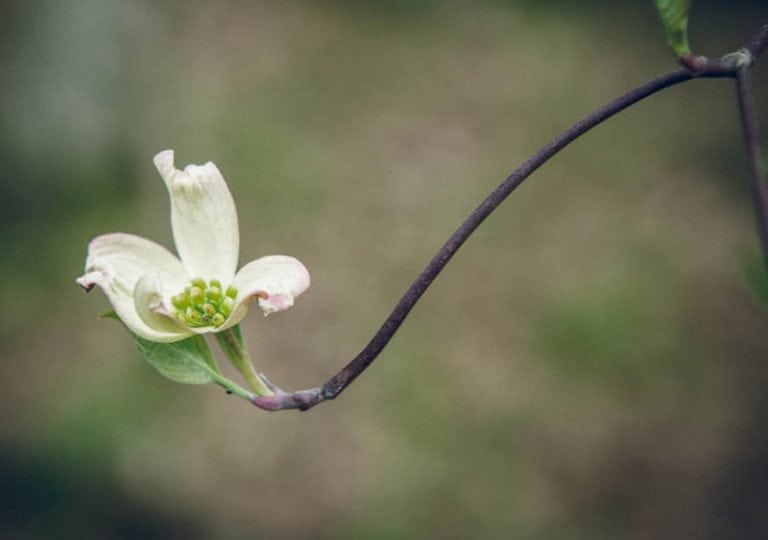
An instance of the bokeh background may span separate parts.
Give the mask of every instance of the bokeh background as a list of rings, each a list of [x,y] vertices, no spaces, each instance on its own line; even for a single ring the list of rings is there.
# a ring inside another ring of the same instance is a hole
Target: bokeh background
[[[0,4],[0,279],[4,301],[0,316],[0,535],[4,538],[259,538],[354,539],[415,538],[768,538],[768,312],[749,287],[749,269],[759,258],[733,86],[729,81],[697,81],[665,91],[589,133],[540,170],[483,225],[442,274],[376,363],[337,400],[305,413],[266,414],[212,386],[184,386],[164,379],[140,358],[120,325],[96,317],[109,307],[100,291],[85,296],[76,285],[90,238],[111,231],[133,232],[172,246],[167,195],[150,159],[158,151],[174,147],[179,165],[214,160],[223,171],[240,209],[242,261],[277,252],[297,256],[310,268],[314,283],[293,309],[265,319],[253,313],[242,326],[259,366],[285,389],[318,386],[362,348],[408,285],[466,214],[511,170],[565,126],[632,86],[674,66],[650,1],[296,2],[101,0],[6,2]],[[735,49],[768,17],[765,1],[696,2],[691,23],[694,49],[712,57]],[[768,69],[756,69],[757,102],[763,126],[768,126]]]

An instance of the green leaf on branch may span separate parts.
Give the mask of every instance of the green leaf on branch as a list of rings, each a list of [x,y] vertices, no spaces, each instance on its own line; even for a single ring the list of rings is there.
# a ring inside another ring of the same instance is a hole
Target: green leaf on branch
[[[667,36],[668,42],[674,53],[678,57],[691,53],[688,41],[687,31],[688,15],[691,6],[692,0],[656,0],[656,6],[662,20]]]
[[[189,384],[205,384],[217,381],[220,371],[215,360],[204,338],[199,335],[171,343],[164,343],[149,341],[135,334],[126,328],[133,339],[139,351],[146,361],[166,377],[177,382]],[[104,315],[105,317],[118,319],[114,311]]]

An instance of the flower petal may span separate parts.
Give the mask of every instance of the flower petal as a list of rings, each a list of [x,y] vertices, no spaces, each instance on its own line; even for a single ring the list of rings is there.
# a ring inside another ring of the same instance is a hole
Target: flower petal
[[[136,312],[143,322],[157,334],[162,334],[161,338],[156,338],[152,341],[167,342],[177,341],[192,335],[192,331],[178,323],[173,317],[173,308],[167,300],[180,289],[171,288],[158,274],[149,273],[143,275],[136,284],[133,296]]]
[[[182,172],[174,167],[174,151],[167,150],[155,155],[154,162],[168,189],[171,200],[171,213],[173,233],[177,250],[190,278],[217,279],[228,284],[233,279],[237,265],[239,246],[238,222],[235,205],[230,192],[218,168],[211,161],[201,166],[188,165]]]
[[[241,268],[235,277],[233,285],[238,291],[232,314],[228,320],[220,329],[226,329],[240,322],[247,312],[248,306],[253,300],[258,299],[258,303],[265,315],[292,307],[295,298],[305,291],[310,285],[310,274],[300,261],[292,257],[278,255],[264,257],[251,262]]]
[[[149,272],[161,276],[168,287],[183,289],[188,279],[181,263],[177,258],[162,246],[146,239],[130,234],[116,233],[97,237],[89,245],[84,275],[75,281],[88,291],[97,285],[106,293],[113,308],[122,321],[137,335],[153,341],[167,341],[169,337],[165,329],[150,327],[135,310],[134,290],[141,276]]]

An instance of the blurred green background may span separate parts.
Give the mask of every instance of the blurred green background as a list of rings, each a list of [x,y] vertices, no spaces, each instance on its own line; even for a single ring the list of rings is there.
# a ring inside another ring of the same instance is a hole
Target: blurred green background
[[[266,414],[214,387],[183,386],[164,379],[141,360],[119,324],[95,318],[109,307],[100,291],[85,297],[76,285],[90,238],[109,231],[133,232],[172,246],[167,195],[150,159],[158,151],[174,147],[178,165],[212,160],[221,168],[237,201],[241,224],[241,262],[276,252],[299,257],[312,272],[313,285],[292,310],[264,319],[253,313],[242,326],[260,368],[285,389],[318,386],[362,348],[416,274],[469,211],[518,164],[571,122],[641,81],[675,67],[650,1],[302,2],[99,0],[14,2],[0,3],[0,281],[6,304],[1,312],[0,535],[4,538],[339,538],[768,538],[768,313],[747,287],[746,269],[759,257],[733,89],[729,81],[697,81],[666,91],[596,129],[555,158],[509,199],[459,252],[373,367],[335,401],[305,413]],[[714,57],[737,48],[768,16],[765,1],[695,2],[690,36],[695,51]],[[768,57],[756,69],[757,102],[763,127],[768,125]]]

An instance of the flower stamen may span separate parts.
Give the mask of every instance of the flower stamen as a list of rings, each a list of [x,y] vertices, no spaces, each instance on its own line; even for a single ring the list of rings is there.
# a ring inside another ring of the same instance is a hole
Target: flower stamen
[[[183,323],[190,327],[199,327],[212,326],[217,328],[222,326],[232,312],[237,291],[233,286],[229,286],[222,295],[222,286],[219,280],[213,279],[208,283],[199,278],[191,279],[191,285],[186,287],[182,293],[175,295],[171,298],[171,303],[176,309],[175,316]]]

